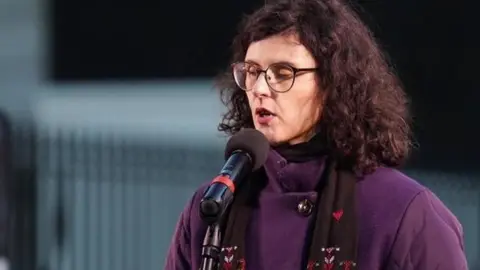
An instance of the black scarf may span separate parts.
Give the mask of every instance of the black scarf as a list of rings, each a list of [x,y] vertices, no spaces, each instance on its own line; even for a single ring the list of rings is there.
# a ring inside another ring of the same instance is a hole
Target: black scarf
[[[352,269],[356,266],[357,252],[357,233],[354,192],[357,179],[353,173],[340,169],[335,159],[330,157],[326,162],[326,168],[316,189],[320,195],[315,204],[305,247],[307,251],[304,259],[305,263],[299,269],[320,269],[325,270],[342,269],[347,270]],[[247,227],[250,219],[252,209],[258,204],[258,196],[267,183],[264,169],[262,168],[251,175],[244,185],[240,187],[231,206],[229,215],[224,224],[224,234],[220,262],[222,270],[245,270],[248,263],[245,259],[245,240]],[[308,142],[295,145],[282,145],[274,148],[289,162],[304,162],[325,155],[328,151],[320,146],[318,135]]]

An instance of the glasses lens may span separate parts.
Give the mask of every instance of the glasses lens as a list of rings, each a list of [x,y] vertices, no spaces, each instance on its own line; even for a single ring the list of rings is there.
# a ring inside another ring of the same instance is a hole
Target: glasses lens
[[[247,90],[251,90],[254,86],[257,80],[259,73],[259,69],[252,65],[247,63],[237,63],[233,65],[233,73],[235,81],[240,88],[247,91]]]
[[[282,64],[271,64],[266,71],[265,77],[267,82],[269,86],[273,91],[280,92],[284,92],[288,91],[292,87],[294,78],[294,72],[293,68],[288,65]],[[233,65],[233,73],[236,84],[242,89],[246,91],[253,89],[257,81],[259,76],[262,71],[259,67],[248,63],[237,63]]]
[[[294,72],[293,68],[288,65],[280,64],[272,64],[267,70],[266,74],[266,78],[267,82],[272,89],[278,92],[284,92],[288,91],[292,87],[294,78]]]

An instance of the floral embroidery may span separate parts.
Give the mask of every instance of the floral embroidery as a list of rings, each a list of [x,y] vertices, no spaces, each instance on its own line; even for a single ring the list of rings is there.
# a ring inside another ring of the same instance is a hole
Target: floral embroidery
[[[245,270],[246,268],[246,263],[244,259],[240,259],[239,261],[238,259],[237,270]]]
[[[307,268],[305,269],[309,270],[313,270],[320,266],[322,264],[318,261],[309,261],[307,265]]]
[[[235,260],[235,252],[238,248],[237,246],[234,246],[230,247],[225,247],[221,249],[221,251],[224,255],[223,256],[223,265],[222,270],[233,270],[232,267]],[[243,258],[238,260],[237,261],[237,268],[234,270],[246,270],[245,269],[246,262]]]
[[[328,248],[322,248],[322,252],[325,252],[324,262],[324,266],[323,269],[326,270],[332,270],[334,267],[335,255],[335,251],[339,251],[341,249],[337,247],[330,247]]]
[[[342,270],[350,270],[357,265],[356,264],[356,263],[352,261],[346,260],[348,261],[342,261],[340,264],[341,267],[342,265]]]

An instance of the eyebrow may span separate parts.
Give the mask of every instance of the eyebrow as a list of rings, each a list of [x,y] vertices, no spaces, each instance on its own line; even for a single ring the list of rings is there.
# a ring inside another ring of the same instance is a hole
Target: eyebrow
[[[284,60],[282,61],[269,62],[269,63],[268,67],[269,66],[273,64],[281,64],[288,65],[295,68],[297,65],[292,62]],[[253,60],[245,60],[246,63],[255,64],[253,65],[263,66],[257,62]]]
[[[277,62],[274,63],[278,64],[281,64],[288,65],[292,67],[296,67],[297,65],[292,62],[288,61],[281,61]]]
[[[245,63],[253,64],[255,65],[262,66],[260,64],[253,60],[247,60],[246,58]]]

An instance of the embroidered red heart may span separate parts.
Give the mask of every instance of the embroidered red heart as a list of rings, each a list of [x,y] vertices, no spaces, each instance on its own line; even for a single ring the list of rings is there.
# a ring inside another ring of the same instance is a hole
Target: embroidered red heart
[[[340,220],[343,215],[343,209],[342,209],[335,211],[333,214],[333,216],[337,222]]]

